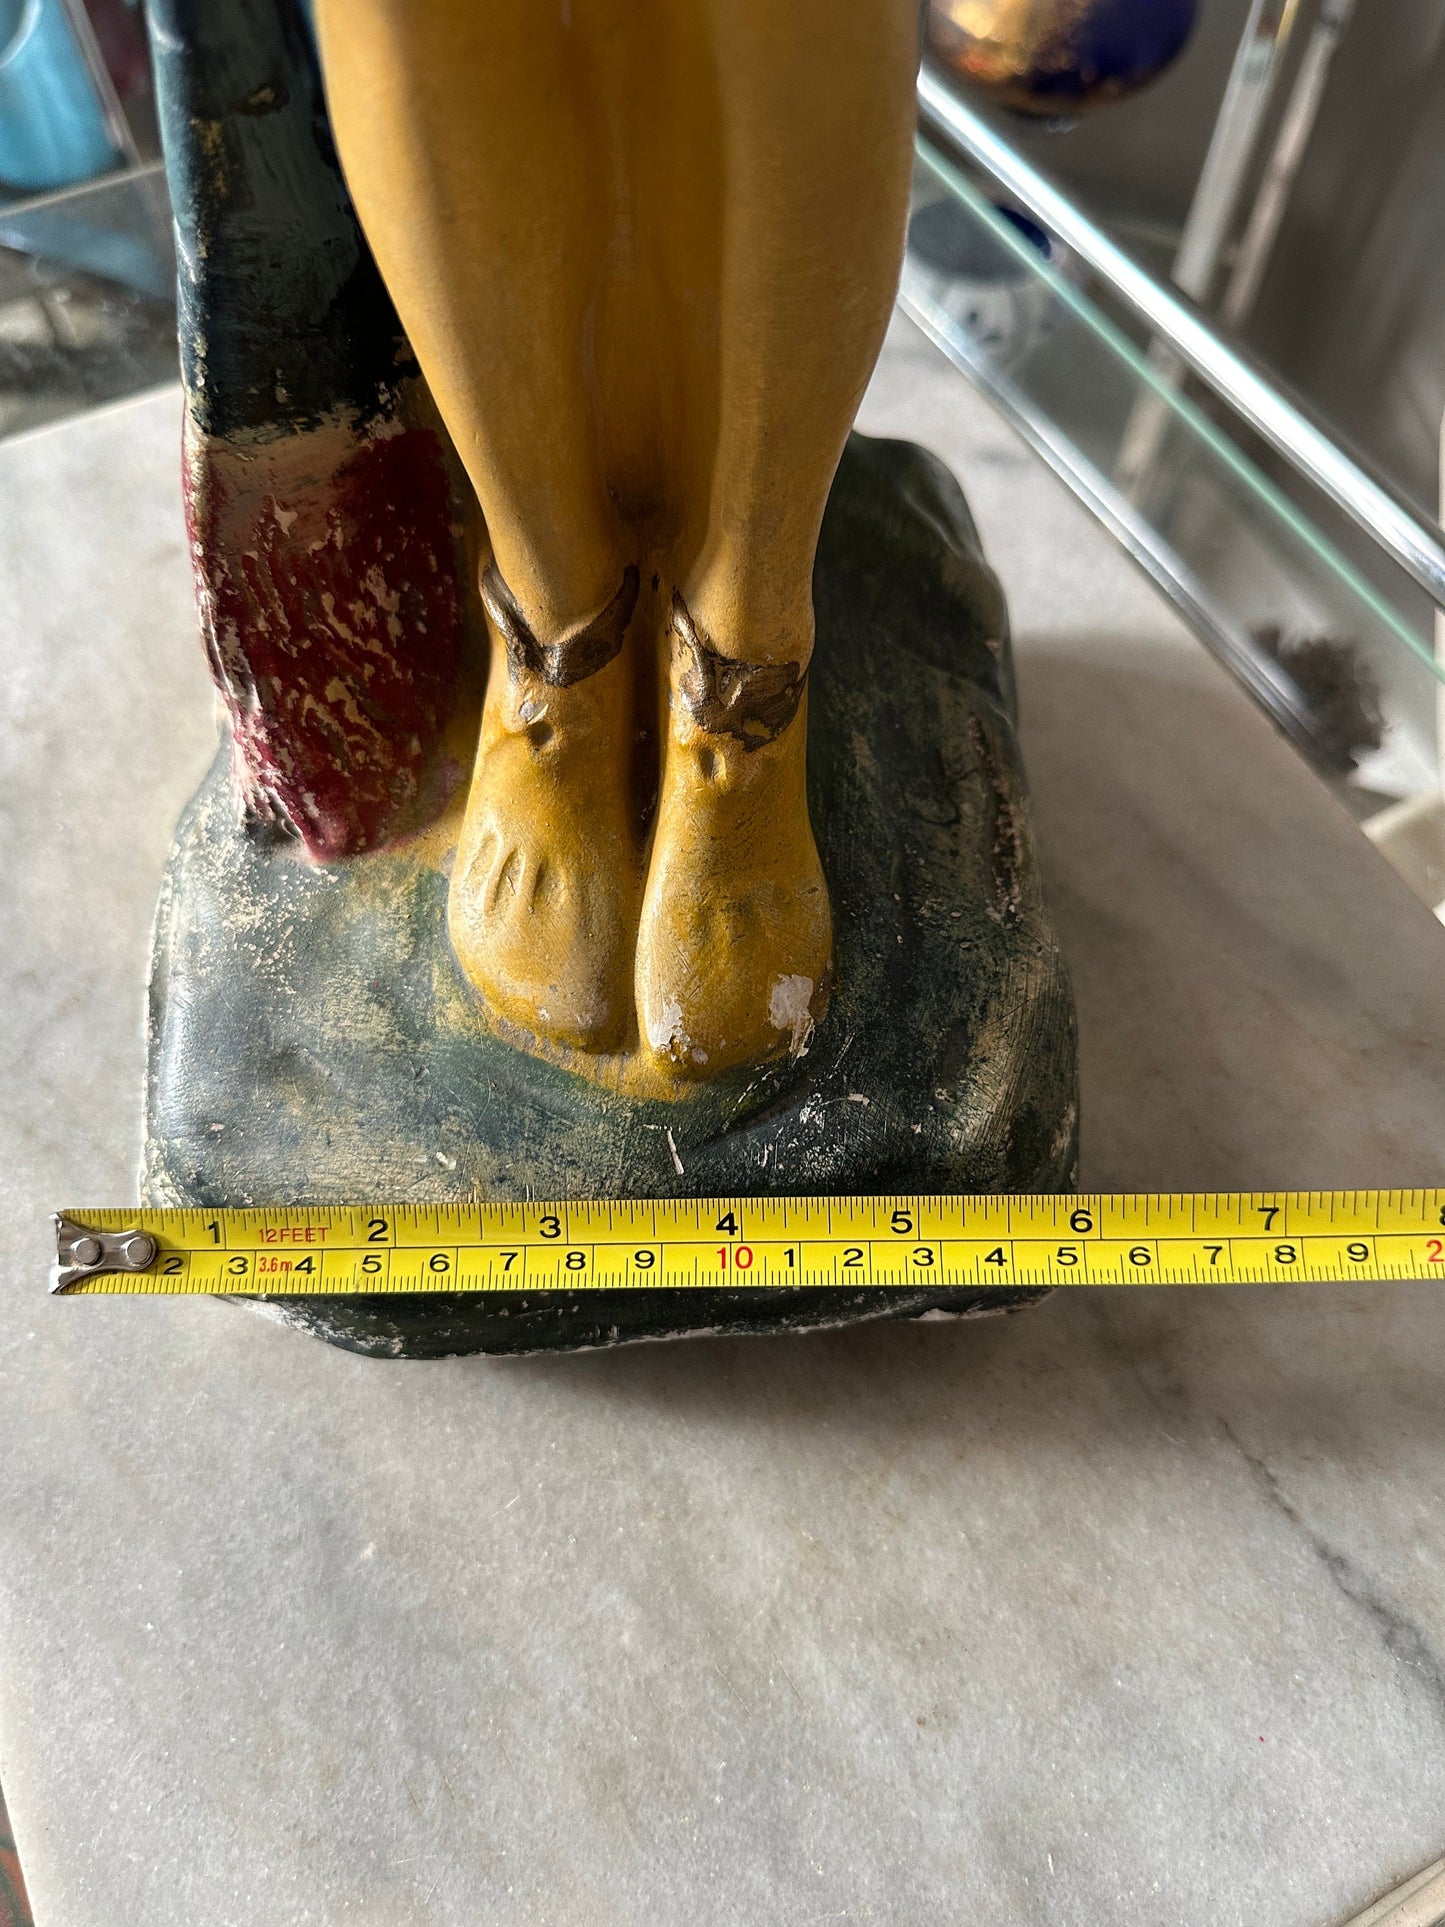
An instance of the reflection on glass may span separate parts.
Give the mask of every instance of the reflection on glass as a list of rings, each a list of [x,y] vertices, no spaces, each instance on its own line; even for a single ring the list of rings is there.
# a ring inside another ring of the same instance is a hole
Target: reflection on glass
[[[163,173],[158,166],[105,178],[101,182],[7,208],[0,205],[0,437],[176,379],[175,267]]]

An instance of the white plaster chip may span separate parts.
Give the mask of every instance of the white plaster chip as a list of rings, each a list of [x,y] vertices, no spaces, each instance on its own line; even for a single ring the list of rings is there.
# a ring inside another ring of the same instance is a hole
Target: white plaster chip
[[[815,980],[803,975],[783,975],[776,979],[771,990],[769,1009],[770,1022],[780,1031],[791,1031],[789,1050],[793,1057],[805,1056],[815,1027],[810,1008]]]

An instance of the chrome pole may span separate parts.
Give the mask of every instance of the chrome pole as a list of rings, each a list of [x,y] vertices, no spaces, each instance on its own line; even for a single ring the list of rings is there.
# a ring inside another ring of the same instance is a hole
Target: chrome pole
[[[1232,267],[1220,311],[1225,327],[1237,331],[1248,318],[1258,294],[1317,117],[1336,50],[1344,36],[1353,8],[1353,0],[1327,0],[1311,33],[1256,199]]]
[[[1236,208],[1256,152],[1274,86],[1297,17],[1299,0],[1251,0],[1251,5],[1182,234],[1172,272],[1173,280],[1197,301],[1207,303],[1234,221]]]

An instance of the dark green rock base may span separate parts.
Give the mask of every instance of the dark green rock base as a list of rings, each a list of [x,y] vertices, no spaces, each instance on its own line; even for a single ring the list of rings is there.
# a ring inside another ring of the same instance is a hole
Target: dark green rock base
[[[224,754],[183,819],[160,906],[151,994],[151,1056],[144,1194],[150,1204],[222,1205],[586,1197],[822,1195],[1061,1190],[1074,1185],[1077,1111],[1074,1019],[1067,978],[1041,904],[1016,735],[1006,613],[956,482],[920,449],[853,437],[834,486],[814,580],[818,622],[810,717],[810,807],[834,899],[836,979],[832,1008],[802,1059],[720,1079],[671,1104],[621,1097],[513,1048],[490,1033],[454,962],[445,928],[445,879],[408,845],[324,867],[242,824]],[[562,1349],[691,1332],[799,1330],[869,1318],[1009,1310],[1038,1292],[931,1287],[925,1290],[736,1290],[445,1295],[270,1300],[283,1317],[345,1347],[387,1357]]]

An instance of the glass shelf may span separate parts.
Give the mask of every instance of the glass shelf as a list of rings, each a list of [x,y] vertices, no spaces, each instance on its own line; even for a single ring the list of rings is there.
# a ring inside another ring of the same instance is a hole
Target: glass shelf
[[[178,374],[175,322],[175,270],[170,211],[163,169],[159,163],[111,173],[84,185],[0,207],[0,438],[175,380]]]
[[[1399,499],[1174,293],[1146,275],[954,96],[930,113],[943,91],[925,72],[919,158],[900,304],[937,346],[989,397],[1170,598],[1187,622],[1317,767],[1417,893],[1445,919],[1445,824],[1440,757],[1445,675],[1434,651],[1433,616],[1445,587],[1445,545],[1438,530]]]

